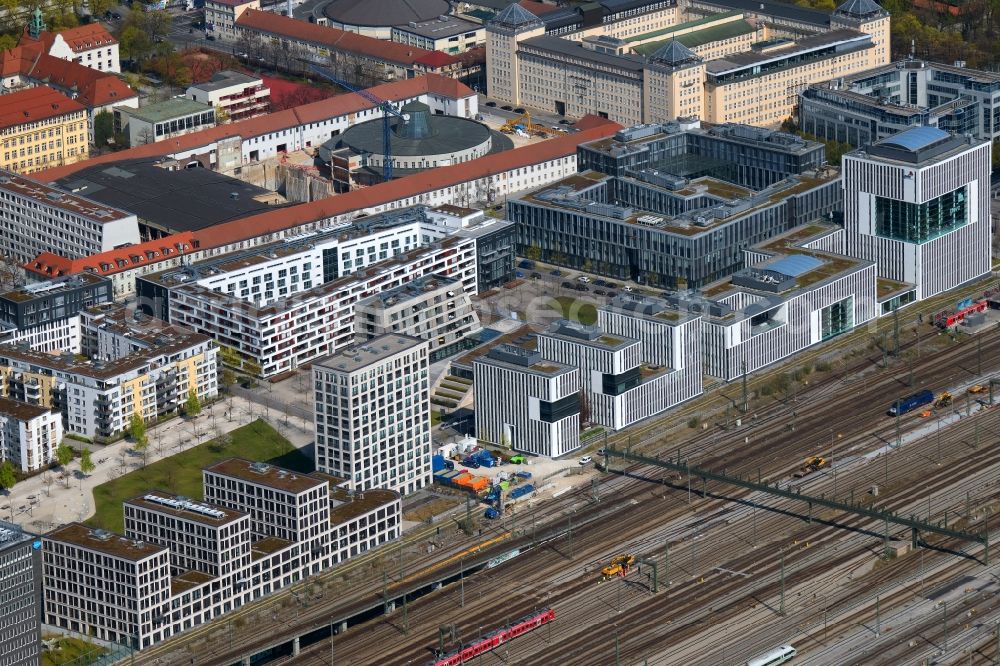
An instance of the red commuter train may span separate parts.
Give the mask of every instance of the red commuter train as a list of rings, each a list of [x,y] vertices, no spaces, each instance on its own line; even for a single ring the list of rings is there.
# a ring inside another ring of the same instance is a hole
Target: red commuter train
[[[465,663],[521,635],[531,631],[553,620],[556,615],[552,609],[546,608],[519,619],[509,626],[498,629],[467,646],[458,649],[440,657],[429,664],[432,666],[457,666]]]

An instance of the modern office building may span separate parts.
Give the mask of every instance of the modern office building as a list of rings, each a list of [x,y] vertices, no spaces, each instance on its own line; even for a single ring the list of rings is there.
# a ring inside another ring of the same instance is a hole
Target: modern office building
[[[12,92],[2,96],[4,110],[0,115],[0,136],[3,142],[2,159],[0,169],[27,174],[47,168],[70,164],[86,159],[89,154],[86,108],[78,102],[51,88],[41,86]]]
[[[55,353],[80,347],[80,310],[113,300],[112,285],[110,280],[88,273],[82,273],[49,282],[34,283],[0,294],[0,344],[25,343],[36,351]]]
[[[42,594],[42,572],[38,538],[25,532],[17,525],[0,521],[0,578],[5,602],[0,607],[0,624],[3,628],[0,638],[0,663],[4,666],[36,666],[40,663],[41,641],[40,623]]]
[[[185,94],[195,101],[212,106],[225,117],[219,122],[233,122],[268,114],[270,107],[270,91],[261,78],[230,70],[224,70],[213,74],[208,81],[189,86]]]
[[[991,270],[991,224],[989,208],[990,194],[991,142],[953,134],[931,127],[918,127],[897,134],[845,155],[843,161],[844,253],[876,263],[879,278],[909,285],[912,289],[898,300],[882,303],[883,310],[887,311],[913,300],[923,300],[981,277]]]
[[[0,460],[9,460],[17,468],[25,473],[31,473],[46,467],[55,460],[55,451],[62,441],[63,433],[61,415],[48,408],[0,397]]]
[[[216,344],[206,336],[159,324],[146,317],[136,321],[122,306],[109,303],[81,313],[81,347],[56,355],[39,352],[22,345],[0,345],[0,396],[58,411],[62,415],[64,431],[92,438],[110,438],[127,429],[133,414],[139,414],[146,422],[175,413],[192,391],[201,401],[217,395]]]
[[[821,224],[809,224],[748,250],[748,267],[723,280],[695,292],[678,293],[666,299],[683,311],[702,312],[702,361],[704,375],[732,381],[862,325],[878,316],[876,268],[872,262],[853,258],[820,249],[840,244],[840,230]]]
[[[915,59],[907,59],[811,85],[800,93],[798,120],[802,130],[821,139],[845,142],[857,147],[863,147],[917,126],[930,126],[953,133],[989,140],[1000,140],[1000,74]]]
[[[485,42],[485,30],[482,24],[477,23],[453,16],[443,15],[423,21],[414,21],[391,27],[391,41],[432,51],[438,51],[449,54],[455,54],[482,46]]]
[[[513,272],[513,247],[509,240],[513,224],[476,214],[414,206],[367,217],[354,222],[298,236],[276,243],[137,278],[138,305],[145,313],[205,333],[260,365],[264,377],[284,372],[338,351],[355,342],[355,303],[405,284],[416,278],[434,274],[458,280],[465,294],[479,293],[478,276],[485,275],[493,286]]]
[[[363,343],[387,333],[396,333],[428,341],[431,362],[451,355],[465,348],[464,340],[482,330],[479,318],[468,295],[459,281],[445,276],[428,275],[359,301],[355,305],[355,332],[359,342]]]
[[[580,448],[581,412],[581,373],[578,367],[545,360],[537,348],[537,340],[525,337],[497,345],[483,355],[476,355],[472,361],[474,381],[476,437],[480,440],[521,452],[552,457],[561,456]]]
[[[373,488],[387,488],[403,494],[413,493],[431,483],[430,423],[428,363],[428,343],[424,340],[396,334],[386,334],[314,363],[312,373],[315,386],[315,458],[317,470],[347,479],[347,487],[356,491],[366,491]]]
[[[322,474],[304,474],[242,459],[227,459],[203,470],[205,502],[154,490],[124,502],[125,535],[73,523],[48,533],[43,540],[45,623],[141,649],[211,620],[370,549],[400,537],[400,494],[382,489],[352,494],[344,489],[344,480]]]
[[[83,257],[113,249],[122,245],[139,242],[139,232],[136,216],[18,174],[0,171],[0,254],[13,257],[20,261],[27,261],[43,252],[55,253],[68,258]]]
[[[526,196],[508,201],[507,215],[516,225],[519,255],[533,248],[549,263],[667,288],[696,288],[729,275],[743,266],[743,249],[840,208],[841,195],[837,171],[823,166],[823,147],[789,135],[745,126],[725,126],[703,130],[695,123],[676,123],[621,130],[615,137],[580,148],[580,168],[597,167],[619,175],[612,175],[590,170],[571,176]]]
[[[735,122],[775,128],[793,113],[801,86],[889,63],[889,15],[872,0],[849,0],[825,17],[825,24],[791,29],[758,16],[766,7],[720,7],[713,3],[612,3],[627,11],[609,14],[599,23],[589,20],[585,9],[581,29],[554,25],[514,3],[486,23],[488,89],[492,97],[514,104],[574,117],[594,112],[626,125],[667,121],[690,115],[713,123]]]

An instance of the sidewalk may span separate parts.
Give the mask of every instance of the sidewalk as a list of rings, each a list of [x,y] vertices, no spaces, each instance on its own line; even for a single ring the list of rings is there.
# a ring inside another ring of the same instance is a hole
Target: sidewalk
[[[133,450],[131,441],[123,440],[107,446],[87,445],[69,439],[66,443],[79,449],[90,446],[95,469],[88,477],[80,472],[78,458],[68,465],[68,485],[61,479],[58,471],[51,471],[20,482],[4,497],[0,498],[0,519],[9,520],[32,533],[43,533],[65,523],[87,520],[94,512],[93,489],[107,481],[138,469],[142,464],[142,456]],[[229,432],[262,417],[299,449],[310,447],[313,441],[312,423],[295,416],[286,417],[284,413],[271,409],[265,416],[265,408],[235,396],[231,402],[228,397],[204,408],[201,414],[193,419],[175,418],[146,430],[149,443],[146,462],[150,464],[213,438],[219,433]],[[227,416],[231,404],[233,413]],[[50,475],[51,483],[45,483]]]

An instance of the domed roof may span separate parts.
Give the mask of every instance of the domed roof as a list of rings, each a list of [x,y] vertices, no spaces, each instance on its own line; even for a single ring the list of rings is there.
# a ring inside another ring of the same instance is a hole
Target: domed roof
[[[517,27],[535,24],[542,25],[541,20],[531,12],[515,2],[511,4],[497,14],[489,23],[500,24],[509,27]]]
[[[322,7],[322,13],[330,19],[341,24],[361,26],[381,26],[406,25],[411,22],[424,22],[450,13],[450,6],[447,0],[333,0]]]
[[[848,0],[836,8],[836,13],[855,18],[861,18],[883,13],[883,8],[873,0]]]

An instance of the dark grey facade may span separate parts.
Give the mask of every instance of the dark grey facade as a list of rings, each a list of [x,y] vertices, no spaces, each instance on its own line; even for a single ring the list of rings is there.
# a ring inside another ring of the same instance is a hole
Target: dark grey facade
[[[87,273],[72,276],[54,281],[32,284],[0,295],[0,321],[19,329],[25,329],[62,320],[75,315],[85,308],[114,300],[112,280]]]
[[[621,132],[615,138],[581,146],[578,153],[580,168],[590,170],[534,194],[508,202],[507,218],[516,223],[518,254],[535,247],[546,262],[665,288],[696,288],[725,277],[744,266],[744,250],[799,225],[840,210],[839,174],[822,166],[825,153],[821,145],[784,134],[749,128],[721,127],[722,132],[681,130],[649,126]]]
[[[513,280],[515,276],[515,252],[516,238],[514,225],[497,225],[496,229],[477,236],[476,254],[478,287],[481,292],[496,288]]]
[[[4,603],[0,605],[0,626],[3,630],[0,634],[0,666],[37,666],[40,662],[40,645],[41,563],[40,552],[41,542],[39,538],[23,532],[18,526],[0,521],[0,588],[3,592]]]

